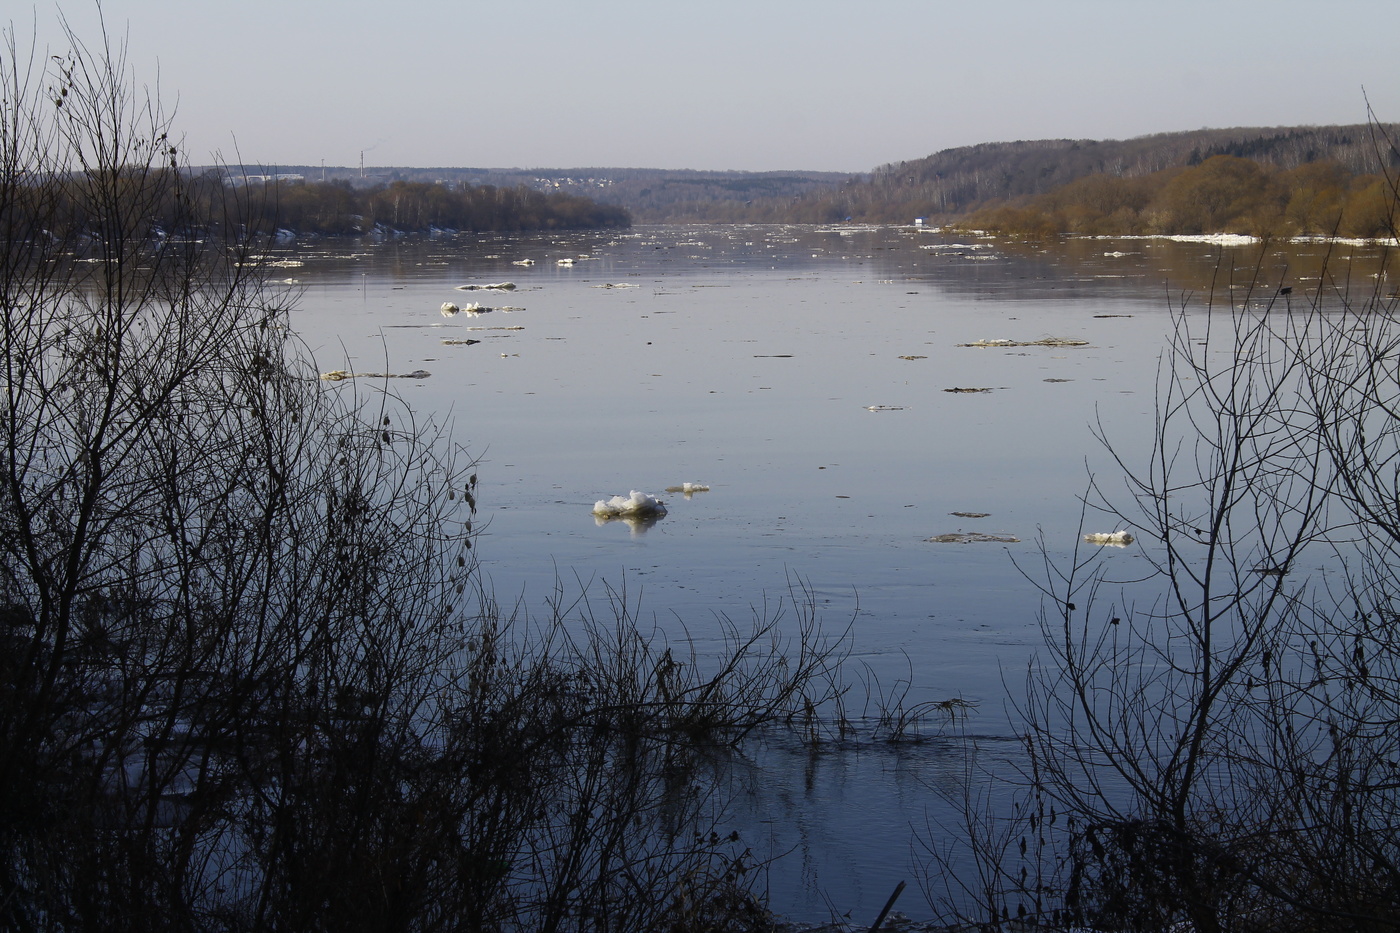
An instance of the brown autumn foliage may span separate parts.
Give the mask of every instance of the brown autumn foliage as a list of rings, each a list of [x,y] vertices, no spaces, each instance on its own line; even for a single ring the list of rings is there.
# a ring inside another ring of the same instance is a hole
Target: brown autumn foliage
[[[1039,237],[1061,234],[1098,235],[1196,234],[1225,233],[1271,236],[1340,235],[1350,237],[1377,237],[1393,235],[1389,224],[1391,189],[1383,175],[1354,173],[1337,163],[1314,162],[1287,169],[1236,156],[1218,155],[1189,168],[1172,168],[1133,178],[1096,174],[1080,178],[1045,194],[976,211],[958,224],[961,228],[985,230],[1004,235]]]

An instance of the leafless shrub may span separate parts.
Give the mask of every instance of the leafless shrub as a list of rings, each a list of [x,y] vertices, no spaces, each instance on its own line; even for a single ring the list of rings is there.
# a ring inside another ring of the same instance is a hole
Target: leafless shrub
[[[4,370],[0,439],[0,925],[14,929],[599,930],[760,928],[767,915],[749,887],[756,859],[725,824],[725,750],[758,726],[792,724],[839,697],[840,638],[825,637],[806,592],[743,625],[725,623],[725,645],[705,658],[646,630],[623,598],[595,617],[586,602],[562,604],[544,621],[504,614],[481,590],[473,554],[476,473],[441,426],[418,418],[381,386],[325,383],[287,325],[291,296],[266,284],[255,231],[208,237],[192,223],[203,179],[190,178],[159,102],[137,95],[119,46],[86,47],[71,33],[72,53],[36,63],[8,36],[0,114],[0,338]]]

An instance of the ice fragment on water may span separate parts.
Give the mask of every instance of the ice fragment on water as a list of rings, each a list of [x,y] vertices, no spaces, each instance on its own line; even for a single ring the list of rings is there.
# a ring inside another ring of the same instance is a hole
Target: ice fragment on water
[[[711,491],[708,485],[696,483],[686,482],[679,485],[666,487],[665,491],[669,493],[681,493],[688,499],[695,493]]]
[[[598,500],[593,507],[593,515],[604,518],[649,517],[660,517],[665,515],[667,511],[663,502],[657,498],[633,489],[627,496],[618,495],[606,500]]]
[[[1131,544],[1135,540],[1128,531],[1120,530],[1109,533],[1090,533],[1083,536],[1084,543],[1108,546],[1125,547]]]

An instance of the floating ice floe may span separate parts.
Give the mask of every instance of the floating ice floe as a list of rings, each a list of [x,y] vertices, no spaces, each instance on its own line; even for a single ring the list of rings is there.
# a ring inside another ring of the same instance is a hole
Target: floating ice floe
[[[527,258],[511,262],[511,264],[517,266],[523,266],[527,267],[535,264],[535,260]]]
[[[561,258],[556,261],[556,265],[563,267],[574,266],[575,260],[571,258]]]
[[[647,518],[658,518],[668,513],[662,500],[639,491],[633,490],[626,496],[618,495],[606,500],[598,500],[593,507],[593,515],[603,518],[624,518],[628,517]]]
[[[1181,234],[1161,236],[1164,239],[1176,242],[1229,246],[1242,246],[1255,244],[1261,241],[1255,236],[1236,234],[1199,234],[1195,235]]]
[[[517,286],[512,282],[502,282],[500,283],[484,283],[480,284],[474,283],[456,286],[458,290],[470,291],[479,290],[514,290]]]
[[[387,378],[424,379],[430,377],[431,373],[425,370],[416,370],[412,372],[403,374],[381,373],[357,373],[341,370],[336,370],[320,374],[320,379],[327,381],[339,381],[357,378]]]
[[[631,288],[636,288],[641,287],[636,283],[607,283],[603,284],[595,285],[591,287],[602,289]]]
[[[1019,543],[1020,539],[1008,534],[991,534],[979,532],[954,532],[931,537],[925,540],[934,543],[955,543],[959,544],[976,543]]]
[[[696,483],[685,482],[679,485],[666,487],[665,491],[669,493],[679,493],[684,495],[688,500],[695,493],[710,491],[710,486]]]
[[[874,412],[899,411],[904,410],[903,406],[875,405],[870,406],[865,406],[866,410]]]
[[[1019,347],[1075,347],[1088,346],[1090,341],[1078,338],[1048,337],[1030,341],[1021,341],[1002,338],[994,339],[983,339],[970,343],[958,344],[959,347],[994,348]]]
[[[1083,541],[1086,543],[1104,546],[1125,547],[1133,543],[1134,538],[1129,532],[1121,530],[1109,533],[1092,533],[1083,535]]]
[[[461,313],[474,316],[490,312],[497,309],[483,306],[478,302],[473,302],[463,306],[459,306],[451,302],[444,302],[439,309],[443,317],[451,317]]]

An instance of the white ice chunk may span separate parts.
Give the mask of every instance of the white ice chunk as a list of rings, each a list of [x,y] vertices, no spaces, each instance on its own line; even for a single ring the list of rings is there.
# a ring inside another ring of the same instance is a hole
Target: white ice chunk
[[[1131,544],[1135,539],[1128,531],[1120,530],[1109,533],[1090,533],[1083,536],[1084,542],[1091,544],[1120,547],[1125,547]]]
[[[659,518],[667,513],[664,503],[659,499],[642,492],[631,490],[628,496],[615,496],[607,500],[597,500],[592,511],[595,516],[610,518],[614,517],[621,518],[631,517],[652,518]]]

